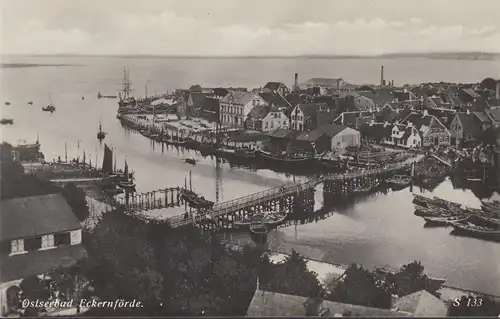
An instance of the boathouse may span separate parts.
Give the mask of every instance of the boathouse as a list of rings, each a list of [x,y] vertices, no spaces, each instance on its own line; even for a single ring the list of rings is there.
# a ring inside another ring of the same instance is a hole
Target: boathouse
[[[11,199],[0,203],[1,229],[0,235],[1,251],[0,271],[1,303],[0,315],[4,316],[11,309],[17,306],[20,289],[19,285],[23,279],[31,275],[41,275],[59,267],[68,267],[73,265],[79,260],[85,257],[87,253],[82,244],[82,227],[69,205],[61,194],[50,194],[39,196]]]

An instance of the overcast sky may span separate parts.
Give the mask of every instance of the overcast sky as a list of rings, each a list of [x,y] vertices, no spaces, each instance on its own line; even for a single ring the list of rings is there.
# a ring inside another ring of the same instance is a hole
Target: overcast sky
[[[473,51],[500,52],[500,0],[314,0],[125,0],[2,0],[2,12],[1,49],[3,53],[40,54],[65,53],[94,54],[218,55],[291,55],[314,54],[358,54],[363,55],[415,51]]]

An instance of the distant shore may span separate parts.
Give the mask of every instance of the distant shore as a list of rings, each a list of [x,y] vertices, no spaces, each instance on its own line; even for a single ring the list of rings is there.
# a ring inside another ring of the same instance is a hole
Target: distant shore
[[[154,58],[177,59],[380,59],[403,58],[416,58],[439,59],[464,60],[482,60],[487,61],[496,60],[500,60],[500,52],[409,52],[405,53],[391,53],[375,55],[339,54],[314,54],[292,55],[204,55],[193,55],[189,54],[183,55],[153,54],[62,54],[46,54],[42,55],[36,54],[12,54],[9,56],[51,57],[99,57],[122,58]],[[27,66],[68,66],[66,65],[55,65],[51,64],[33,65],[25,65]],[[13,64],[2,64],[3,69],[7,65]],[[16,65],[10,67],[24,67]]]
[[[38,67],[54,67],[73,66],[80,66],[82,65],[70,64],[46,64],[26,63],[0,63],[0,69],[15,68],[19,68]]]

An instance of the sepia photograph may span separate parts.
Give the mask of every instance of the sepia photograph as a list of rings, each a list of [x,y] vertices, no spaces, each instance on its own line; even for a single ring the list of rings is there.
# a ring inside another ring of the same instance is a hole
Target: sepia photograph
[[[485,317],[500,317],[500,0],[3,0],[0,9],[0,317]]]

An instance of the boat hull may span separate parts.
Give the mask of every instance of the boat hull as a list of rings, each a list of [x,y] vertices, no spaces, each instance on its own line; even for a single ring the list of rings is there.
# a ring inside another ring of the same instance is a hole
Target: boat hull
[[[500,231],[494,230],[485,230],[474,228],[468,227],[465,225],[457,222],[452,224],[454,228],[453,233],[459,235],[464,235],[469,237],[473,237],[483,239],[493,240],[498,241],[500,240]]]
[[[311,164],[315,161],[313,157],[287,158],[276,157],[272,155],[262,151],[255,151],[256,159],[264,162],[267,163],[279,165],[288,165],[301,166],[305,167],[310,164]]]

